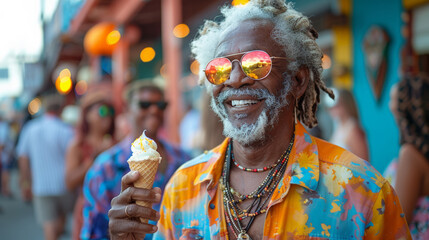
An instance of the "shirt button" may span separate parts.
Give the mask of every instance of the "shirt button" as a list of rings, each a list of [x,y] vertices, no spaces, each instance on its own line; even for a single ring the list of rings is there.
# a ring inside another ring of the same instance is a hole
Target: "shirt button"
[[[209,205],[210,209],[215,209],[215,204],[212,203]]]

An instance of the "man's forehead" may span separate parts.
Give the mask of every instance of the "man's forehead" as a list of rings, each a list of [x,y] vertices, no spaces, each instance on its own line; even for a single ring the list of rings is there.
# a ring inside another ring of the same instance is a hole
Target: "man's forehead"
[[[156,89],[148,88],[142,88],[144,89],[139,89],[134,92],[133,95],[133,99],[138,100],[142,99],[146,99],[155,97],[159,97],[162,98],[163,96],[163,94],[157,90]]]
[[[273,24],[266,20],[256,20],[254,19],[245,21],[241,24],[223,34],[223,39],[220,40],[219,44],[216,49],[215,54],[216,57],[229,55],[246,52],[254,50],[263,50],[272,54],[274,50],[275,51],[282,50],[271,37],[271,33],[273,29]]]

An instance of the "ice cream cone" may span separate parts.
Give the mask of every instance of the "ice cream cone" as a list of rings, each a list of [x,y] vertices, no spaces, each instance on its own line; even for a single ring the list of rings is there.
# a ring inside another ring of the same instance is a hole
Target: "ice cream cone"
[[[134,187],[142,188],[147,189],[152,189],[158,167],[161,161],[161,157],[157,150],[157,145],[155,141],[145,136],[145,131],[143,131],[142,135],[134,141],[131,145],[131,149],[132,153],[131,157],[127,161],[131,170],[139,172],[140,178],[134,183]],[[135,201],[138,205],[150,208],[152,207],[152,203],[143,201]],[[140,218],[141,222],[146,223],[149,221],[146,219]]]
[[[128,161],[129,166],[131,170],[138,171],[140,175],[140,177],[134,184],[135,187],[147,189],[152,189],[153,184],[155,179],[155,177],[159,164],[159,158],[154,160],[131,161]],[[152,207],[152,203],[151,202],[141,201],[136,201],[136,204],[147,207]],[[147,223],[149,221],[146,219],[140,218],[141,222]]]

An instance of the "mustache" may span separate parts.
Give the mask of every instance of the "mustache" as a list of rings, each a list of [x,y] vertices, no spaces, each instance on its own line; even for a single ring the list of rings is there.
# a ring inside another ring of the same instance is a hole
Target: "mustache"
[[[228,89],[220,93],[218,97],[216,99],[218,103],[222,103],[227,99],[230,97],[235,96],[249,96],[257,98],[258,100],[265,99],[272,99],[276,97],[272,94],[266,89],[252,89],[246,88],[244,89]]]

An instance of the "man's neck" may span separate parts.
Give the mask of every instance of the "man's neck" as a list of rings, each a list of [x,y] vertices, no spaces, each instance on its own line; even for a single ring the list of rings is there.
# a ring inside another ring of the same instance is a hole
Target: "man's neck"
[[[284,125],[281,128],[275,127],[269,130],[266,134],[267,138],[261,142],[256,143],[249,146],[242,145],[236,141],[233,141],[233,146],[234,158],[236,162],[245,167],[250,168],[261,168],[269,166],[278,160],[282,155],[288,147],[294,132],[294,122],[290,123],[281,123]]]

